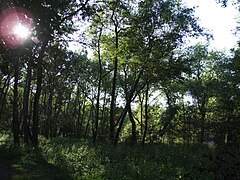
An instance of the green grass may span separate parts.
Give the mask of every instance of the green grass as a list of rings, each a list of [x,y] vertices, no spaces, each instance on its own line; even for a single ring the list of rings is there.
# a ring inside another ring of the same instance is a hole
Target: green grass
[[[66,170],[59,167],[53,164],[48,162],[48,161],[43,155],[41,148],[35,149],[31,147],[23,146],[19,147],[13,146],[10,142],[12,141],[10,136],[6,135],[0,135],[0,139],[2,140],[0,146],[0,179],[5,179],[3,180],[11,179],[15,180],[20,179],[24,180],[27,179],[32,180],[32,179],[36,180],[66,179],[71,179],[71,177]]]
[[[149,179],[195,179],[222,179],[225,177],[231,177],[231,179],[238,179],[240,170],[239,168],[240,157],[238,149],[234,148],[227,148],[211,150],[204,146],[196,145],[185,146],[181,144],[175,145],[166,145],[160,144],[158,145],[148,144],[143,148],[139,145],[132,146],[120,144],[116,147],[104,144],[99,144],[95,146],[88,142],[76,139],[64,138],[56,138],[52,140],[41,139],[39,148],[35,149],[24,146],[17,148],[8,143],[11,137],[6,137],[0,146],[0,152],[1,156],[0,163],[0,177],[4,177],[4,179],[94,179],[127,179]]]

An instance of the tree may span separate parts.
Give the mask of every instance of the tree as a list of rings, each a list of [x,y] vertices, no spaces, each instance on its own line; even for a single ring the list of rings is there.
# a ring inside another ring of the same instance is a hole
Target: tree
[[[134,39],[135,47],[138,47],[140,58],[139,60],[142,64],[143,72],[142,81],[149,86],[147,89],[150,90],[153,85],[159,84],[164,87],[166,82],[171,82],[170,78],[171,79],[176,79],[180,77],[181,73],[184,69],[182,60],[175,55],[175,51],[183,41],[184,37],[189,36],[193,36],[198,35],[203,33],[202,29],[198,25],[194,16],[189,15],[193,13],[193,9],[183,8],[180,3],[172,1],[142,1],[139,5],[139,13],[135,20],[135,28],[132,32],[138,32]],[[148,118],[146,107],[145,105],[145,118]],[[149,98],[145,96],[146,100]],[[145,127],[145,131],[148,129]]]
[[[205,134],[206,118],[205,120],[206,114],[206,107],[209,99],[210,93],[208,90],[208,86],[207,88],[208,82],[212,79],[209,79],[209,73],[207,73],[207,68],[209,55],[208,52],[207,47],[206,47],[199,45],[195,45],[197,46],[193,47],[192,52],[190,52],[189,62],[193,63],[191,67],[191,72],[192,80],[190,80],[188,86],[189,86],[189,90],[194,99],[196,99],[197,106],[199,110],[200,118],[200,126],[201,128],[199,140],[202,144],[204,142],[205,138]]]
[[[48,43],[55,38],[57,38],[56,34],[62,35],[66,32],[71,32],[72,28],[70,28],[72,24],[71,18],[79,12],[84,10],[88,1],[88,0],[86,2],[79,4],[79,8],[76,8],[76,3],[72,1],[66,1],[58,2],[60,1],[44,2],[45,3],[40,2],[38,3],[34,2],[32,9],[36,12],[41,12],[41,14],[33,14],[38,22],[34,22],[40,26],[36,26],[37,33],[39,39],[42,43],[40,47],[41,49],[38,56],[37,61],[38,66],[37,67],[37,88],[34,100],[33,115],[32,143],[35,147],[38,143],[38,139],[39,113],[39,101],[41,93],[42,85],[42,77],[43,79],[42,70],[42,62]],[[53,35],[54,33],[55,37]]]

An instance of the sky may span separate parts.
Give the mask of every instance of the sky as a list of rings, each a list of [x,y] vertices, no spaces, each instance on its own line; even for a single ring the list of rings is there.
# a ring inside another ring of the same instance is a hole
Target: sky
[[[237,16],[239,13],[237,9],[229,2],[227,7],[225,8],[221,7],[221,5],[217,4],[215,0],[185,0],[185,1],[190,7],[194,6],[198,6],[195,11],[195,15],[200,18],[200,24],[201,26],[206,28],[210,31],[214,38],[214,40],[210,43],[210,47],[220,50],[228,50],[236,45],[236,41],[240,38],[238,38],[232,33],[234,33],[237,26]]]

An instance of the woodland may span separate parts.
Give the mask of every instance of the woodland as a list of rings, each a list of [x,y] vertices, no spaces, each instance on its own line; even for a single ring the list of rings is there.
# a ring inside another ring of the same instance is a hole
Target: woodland
[[[189,44],[189,39],[205,39],[210,42],[214,38],[210,32],[200,25],[199,19],[195,15],[195,7],[188,7],[182,0],[50,0],[0,0],[0,179],[200,179],[240,179],[240,50],[239,45],[226,52],[210,48],[208,43]],[[5,12],[17,13],[17,18],[23,24],[28,22],[30,32],[28,37],[22,37],[24,30],[19,34],[5,34],[12,22],[6,25],[4,18],[16,16]],[[224,9],[231,3],[238,9],[240,1],[236,0],[230,1],[220,0],[215,2]],[[71,43],[78,43],[78,51],[71,50]],[[236,42],[239,41],[238,33],[239,27],[235,27]]]

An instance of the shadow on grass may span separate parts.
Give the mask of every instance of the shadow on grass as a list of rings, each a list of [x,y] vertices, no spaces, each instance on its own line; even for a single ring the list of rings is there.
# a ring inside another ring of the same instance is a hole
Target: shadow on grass
[[[110,180],[121,179],[157,179],[202,179],[206,180],[219,179],[239,179],[240,175],[240,157],[239,148],[232,146],[225,146],[214,149],[210,149],[206,146],[196,144],[192,144],[188,146],[180,144],[171,145],[167,144],[146,144],[143,149],[139,143],[133,146],[125,144],[119,144],[115,147],[109,145],[104,143],[100,143],[94,146],[89,142],[76,139],[66,138],[58,138],[50,140],[42,140],[39,149],[35,149],[27,147],[16,148],[12,147],[4,148],[0,145],[0,178],[7,179],[85,179],[106,179]]]
[[[56,166],[48,162],[43,156],[40,150],[27,147],[23,148],[24,147],[18,148],[20,147],[0,147],[0,179],[8,180],[13,179],[31,179],[38,180],[42,179],[46,180],[55,179],[72,179],[68,172],[64,169]]]

